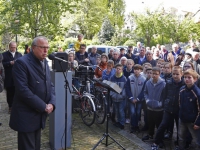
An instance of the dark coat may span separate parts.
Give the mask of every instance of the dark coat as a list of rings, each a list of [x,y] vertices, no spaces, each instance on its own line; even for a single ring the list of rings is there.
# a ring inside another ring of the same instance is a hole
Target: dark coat
[[[16,60],[20,57],[22,57],[22,54],[18,52],[16,52],[14,57],[14,59],[12,55],[9,51],[5,51],[7,52],[2,53],[3,57],[3,61],[2,61],[4,68],[5,72],[5,76],[4,85],[5,88],[14,86],[14,83],[12,75],[12,71],[13,65],[10,64],[10,61],[12,61]]]
[[[88,54],[86,51],[83,56],[82,54],[81,56],[80,52],[76,52],[75,55],[75,61],[76,59],[79,65],[81,64],[82,65],[86,65],[86,66],[90,65],[89,62],[86,62],[85,59],[88,58]]]
[[[152,59],[151,61],[146,60],[142,62],[142,66],[144,63],[149,63],[153,66],[151,67],[155,67],[157,63],[156,60]]]
[[[182,122],[187,123],[194,123],[194,125],[200,126],[200,115],[199,117],[200,109],[199,111],[200,103],[200,89],[194,84],[191,88],[187,88],[187,86],[186,85],[182,87],[181,88],[179,94],[179,109],[180,107],[179,113],[179,117]]]
[[[136,56],[134,59],[134,63],[137,64],[138,64],[142,65],[145,60],[146,62],[146,55],[145,57],[142,62],[141,60],[140,62],[140,56]]]
[[[51,81],[50,72],[49,67],[45,58],[45,62],[46,74],[43,73],[42,65],[41,65],[40,61],[36,58],[32,52],[30,52],[30,53],[20,58],[16,61],[14,66],[13,69],[13,74],[15,86],[15,94],[11,113],[10,120],[10,124],[9,124],[12,129],[21,132],[33,132],[37,130],[45,127],[45,122],[47,117],[47,113],[45,112],[46,104],[52,104],[55,110],[55,93],[54,86]]]
[[[163,91],[164,108],[164,110],[170,113],[177,114],[178,114],[179,110],[179,94],[180,88],[184,85],[184,81],[182,79],[179,83],[175,83],[173,79],[172,78],[166,82],[166,85]]]

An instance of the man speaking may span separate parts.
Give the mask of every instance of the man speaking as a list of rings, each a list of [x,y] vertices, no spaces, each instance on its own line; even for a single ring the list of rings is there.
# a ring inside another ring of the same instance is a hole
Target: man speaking
[[[48,53],[49,46],[48,41],[45,37],[39,36],[34,39],[31,46],[32,51],[28,54],[22,57],[16,61],[12,71],[14,79],[15,89],[16,89],[12,109],[10,119],[10,126],[13,130],[18,131],[18,150],[39,150],[41,141],[41,129],[44,129],[47,116],[49,114],[55,109],[55,92],[53,84],[51,82],[50,72],[49,67],[47,63],[46,57]]]

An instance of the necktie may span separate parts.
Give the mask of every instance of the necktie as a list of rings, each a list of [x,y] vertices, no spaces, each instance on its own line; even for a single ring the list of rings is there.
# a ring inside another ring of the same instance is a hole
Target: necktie
[[[40,61],[40,62],[42,66],[43,72],[45,75],[45,65],[44,61]]]

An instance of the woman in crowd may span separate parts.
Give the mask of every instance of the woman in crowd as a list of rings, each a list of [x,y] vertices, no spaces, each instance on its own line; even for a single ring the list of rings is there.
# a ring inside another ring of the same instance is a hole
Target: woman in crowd
[[[107,65],[108,57],[104,52],[101,56],[101,64],[100,62],[99,66],[96,67],[94,77],[96,78],[94,79],[98,79],[101,80],[102,78],[102,74],[103,70],[107,68]]]

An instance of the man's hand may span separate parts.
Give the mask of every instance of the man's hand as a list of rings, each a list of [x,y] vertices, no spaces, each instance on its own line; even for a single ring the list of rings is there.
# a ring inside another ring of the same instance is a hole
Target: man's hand
[[[89,59],[87,58],[86,57],[85,62],[89,62]]]
[[[194,131],[195,130],[199,129],[200,127],[196,125],[194,125],[193,129],[194,127]]]
[[[132,102],[135,104],[136,102],[137,104],[137,99],[134,99]]]
[[[14,65],[14,61],[10,61],[10,64],[13,65]]]
[[[53,105],[51,104],[47,104],[46,107],[45,111],[49,114],[53,111]]]

